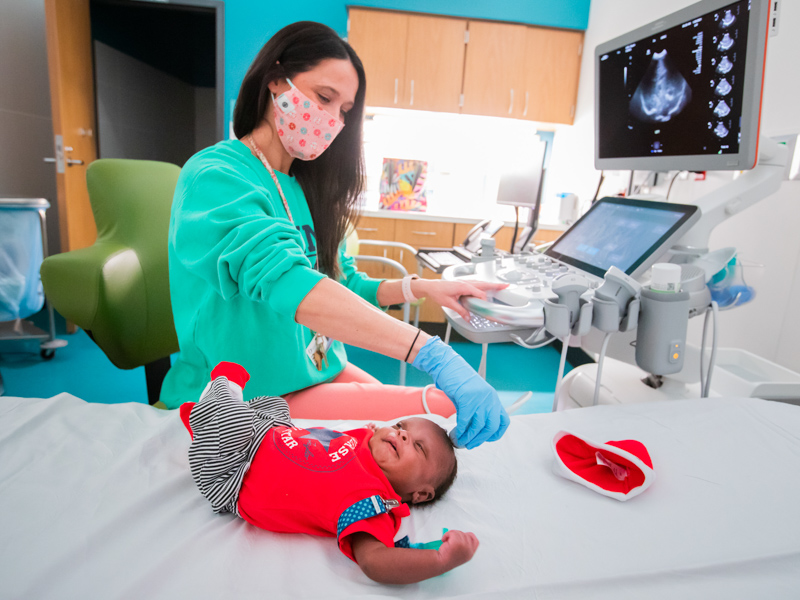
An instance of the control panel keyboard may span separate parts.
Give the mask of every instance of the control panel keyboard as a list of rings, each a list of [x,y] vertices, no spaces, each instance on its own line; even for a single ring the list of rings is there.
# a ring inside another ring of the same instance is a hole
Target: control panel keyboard
[[[428,252],[425,254],[443,266],[447,266],[463,264],[463,260],[453,253],[448,251],[437,251],[433,252]]]
[[[491,260],[451,266],[444,271],[442,278],[448,280],[469,279],[509,284],[506,289],[487,294],[487,300],[469,297],[462,299],[462,303],[470,312],[470,319],[468,323],[452,311],[445,311],[453,326],[474,336],[489,341],[488,337],[496,338],[500,335],[527,329],[533,331],[544,324],[544,301],[557,299],[552,290],[553,282],[561,276],[576,273],[586,277],[594,288],[601,283],[602,279],[546,256],[530,254],[522,254],[495,258]]]

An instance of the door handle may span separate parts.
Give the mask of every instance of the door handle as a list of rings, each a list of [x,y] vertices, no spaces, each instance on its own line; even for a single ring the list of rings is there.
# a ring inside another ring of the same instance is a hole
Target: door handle
[[[66,158],[65,161],[68,166],[79,165],[83,165],[84,161],[82,160]],[[46,163],[57,163],[56,158],[47,157],[42,160]]]

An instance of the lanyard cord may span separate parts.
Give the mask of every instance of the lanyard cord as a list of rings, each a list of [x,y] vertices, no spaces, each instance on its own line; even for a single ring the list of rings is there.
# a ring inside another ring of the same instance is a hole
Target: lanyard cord
[[[249,134],[243,140],[253,151],[267,170],[272,178],[280,196],[290,222],[294,225],[294,221],[286,198],[274,170],[256,144],[251,134]],[[314,354],[315,358],[319,354],[319,363],[315,362],[318,371],[322,371],[322,360],[327,368],[328,362],[326,356],[327,350],[325,346],[325,338],[320,334],[315,332],[309,328],[312,335],[312,340],[316,342],[317,346],[317,350]],[[315,268],[318,269],[319,263],[318,255],[315,262]]]
[[[264,155],[258,147],[253,139],[252,134],[248,134],[243,140],[253,151],[270,174],[281,198],[286,212],[290,221],[294,226],[294,220],[284,193],[272,166],[269,163]],[[319,269],[319,257],[317,256],[314,267],[315,269]]]
[[[255,143],[251,135],[249,135],[244,139],[270,174],[282,200],[283,204],[289,219],[294,225],[294,221],[287,201],[281,186],[275,173],[273,168],[269,163],[264,155]]]

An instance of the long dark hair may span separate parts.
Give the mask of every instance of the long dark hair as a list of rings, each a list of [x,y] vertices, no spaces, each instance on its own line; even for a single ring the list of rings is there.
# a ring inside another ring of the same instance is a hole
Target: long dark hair
[[[358,199],[364,184],[364,169],[362,149],[362,127],[366,81],[363,66],[355,51],[332,29],[320,23],[304,21],[291,24],[278,31],[261,49],[244,78],[234,110],[233,126],[236,136],[240,139],[253,131],[264,119],[271,100],[268,84],[276,79],[289,78],[312,69],[321,61],[330,58],[350,60],[358,75],[359,85],[353,106],[344,117],[345,126],[326,151],[311,161],[294,160],[289,173],[294,175],[304,191],[314,223],[320,271],[335,279],[339,276],[338,250],[350,222],[356,220]]]

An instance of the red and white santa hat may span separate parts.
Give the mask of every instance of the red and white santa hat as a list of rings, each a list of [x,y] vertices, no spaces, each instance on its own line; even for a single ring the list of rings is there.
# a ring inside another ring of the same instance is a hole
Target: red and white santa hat
[[[621,501],[625,501],[642,493],[654,482],[655,474],[650,456],[646,448],[642,443],[635,440],[609,441],[605,443],[596,443],[566,431],[559,431],[555,436],[552,443],[555,459],[554,471],[565,478],[583,485],[599,493]]]

